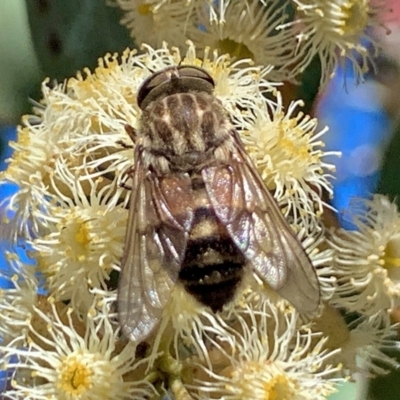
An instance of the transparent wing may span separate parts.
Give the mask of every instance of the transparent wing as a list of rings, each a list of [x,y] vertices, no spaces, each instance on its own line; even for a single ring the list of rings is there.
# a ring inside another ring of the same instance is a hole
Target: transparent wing
[[[265,281],[282,296],[292,303],[299,311],[306,312],[314,311],[318,306],[320,297],[319,284],[314,268],[273,198],[265,186],[248,156],[245,152],[240,141],[236,135],[236,152],[229,164],[209,167],[203,170],[202,175],[212,204],[217,216],[226,227],[232,239],[264,281]]]
[[[187,242],[187,233],[193,217],[191,209],[188,205],[190,189],[190,178],[184,174],[160,180],[153,172],[143,170],[141,153],[137,151],[137,161],[135,165],[134,179],[130,202],[129,217],[127,226],[124,256],[121,263],[121,270],[118,289],[118,310],[120,324],[125,335],[134,341],[138,342],[144,339],[153,329],[161,318],[163,310],[170,297],[171,291],[177,279]]]

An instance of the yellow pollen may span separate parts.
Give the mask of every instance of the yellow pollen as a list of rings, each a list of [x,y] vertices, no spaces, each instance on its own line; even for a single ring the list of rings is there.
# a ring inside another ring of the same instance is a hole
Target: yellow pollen
[[[281,374],[275,376],[264,384],[265,396],[265,400],[290,400],[295,398],[294,392],[291,386],[292,382],[290,382],[286,376]]]
[[[295,399],[295,392],[297,385],[296,381],[289,377],[271,361],[267,361],[262,363],[250,361],[238,368],[229,367],[224,371],[224,375],[231,378],[232,382],[226,386],[226,390],[233,391],[240,389],[242,398],[258,400],[291,400]]]
[[[83,245],[86,245],[90,243],[89,234],[88,230],[85,223],[82,223],[75,235],[75,238],[77,242]]]
[[[291,158],[294,157],[299,158],[304,161],[310,161],[310,153],[311,147],[309,143],[309,136],[300,128],[296,126],[298,120],[294,118],[286,121],[282,121],[279,125],[280,130],[279,135],[279,146],[283,149],[290,154]],[[286,133],[291,132],[290,136]]]
[[[342,29],[341,30],[343,35],[347,35],[351,36],[360,34],[364,31],[367,26],[369,18],[369,1],[361,0],[353,0],[349,1],[345,1],[342,5],[342,15],[344,16]]]
[[[254,59],[254,54],[250,51],[246,45],[240,42],[237,42],[228,38],[218,41],[217,47],[220,49],[222,53],[227,53],[239,60],[240,59]]]
[[[137,10],[140,15],[147,16],[151,14],[153,9],[152,5],[148,4],[140,4],[137,8]]]
[[[286,149],[289,153],[291,153],[295,154],[301,158],[306,159],[308,158],[308,151],[307,147],[303,145],[303,146],[300,147],[296,146],[296,143],[288,138],[282,138],[280,141],[280,146],[281,146]]]
[[[20,146],[25,148],[29,148],[31,140],[30,139],[30,133],[29,128],[25,127],[25,128],[20,129],[18,133],[18,142],[17,142]]]
[[[92,385],[91,378],[93,374],[93,370],[87,365],[78,360],[76,356],[75,355],[67,357],[60,369],[59,377],[58,388],[62,390],[66,393],[72,395],[79,395],[86,391],[90,389]]]
[[[387,269],[393,268],[400,267],[400,250],[398,240],[397,241],[395,237],[394,239],[389,241],[386,246],[385,250],[384,250],[382,259],[384,267]]]

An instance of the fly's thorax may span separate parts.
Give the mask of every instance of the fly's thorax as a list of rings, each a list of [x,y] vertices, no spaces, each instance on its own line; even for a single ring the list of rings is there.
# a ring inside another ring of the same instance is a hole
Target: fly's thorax
[[[221,103],[217,98],[209,94],[201,92],[193,92],[189,93],[181,93],[165,96],[151,103],[142,113],[140,133],[144,149],[153,157],[160,158],[156,163],[167,166],[169,170],[188,170],[200,166],[207,160],[215,158],[215,152],[221,153],[221,148],[229,147],[232,140],[232,126],[228,116]]]

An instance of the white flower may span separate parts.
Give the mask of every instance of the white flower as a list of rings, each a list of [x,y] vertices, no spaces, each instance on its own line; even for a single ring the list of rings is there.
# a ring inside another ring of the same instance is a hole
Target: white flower
[[[135,361],[135,346],[131,343],[117,346],[118,338],[118,330],[114,331],[106,315],[98,319],[92,309],[85,318],[85,325],[72,317],[72,309],[43,299],[43,304],[35,306],[35,317],[31,324],[27,324],[29,331],[29,339],[26,348],[0,347],[0,351],[3,355],[3,368],[12,372],[9,388],[2,393],[7,399],[52,400],[119,400],[145,398],[155,392],[145,375],[141,366],[145,361]]]
[[[392,368],[398,368],[399,364],[397,360],[390,357],[383,352],[386,350],[396,351],[398,346],[397,335],[397,326],[391,322],[391,318],[388,313],[384,310],[370,317],[365,316],[355,317],[351,322],[346,323],[343,316],[337,309],[326,304],[319,318],[313,321],[313,330],[321,331],[326,339],[325,347],[332,350],[340,348],[340,352],[336,353],[333,358],[334,362],[343,364],[343,373],[355,376],[360,372],[365,373],[366,369],[375,374],[385,374]]]
[[[336,353],[324,350],[324,338],[313,342],[313,334],[306,326],[299,330],[299,322],[297,313],[289,310],[283,311],[277,308],[268,300],[256,302],[247,302],[242,309],[235,307],[231,312],[230,317],[210,314],[204,316],[202,323],[193,329],[191,348],[194,354],[192,358],[183,360],[186,374],[183,379],[184,385],[194,399],[214,398],[223,399],[259,399],[274,398],[323,399],[334,390],[335,375],[339,369],[331,366],[328,360]]]
[[[114,0],[113,3],[120,7],[124,11],[124,15],[120,23],[126,27],[137,44],[140,45],[144,43],[150,44],[154,47],[161,47],[164,42],[183,49],[185,46],[185,42],[190,36],[190,30],[197,30],[194,8],[194,3],[199,1],[177,0]]]
[[[390,315],[384,311],[371,317],[361,317],[350,323],[349,328],[350,333],[346,342],[342,343],[340,357],[345,367],[353,371],[361,370],[365,371],[367,369],[374,374],[385,374],[389,372],[393,369],[399,369],[399,362],[395,359],[386,354],[387,351],[398,352],[398,339],[397,341],[398,327],[393,322],[392,324]]]
[[[381,310],[387,310],[400,305],[400,277],[398,272],[400,263],[400,217],[396,205],[390,202],[385,196],[375,194],[371,200],[359,200],[353,203],[353,221],[358,231],[348,231],[341,229],[335,232],[331,239],[331,245],[334,250],[334,272],[337,278],[339,285],[332,303],[339,307],[344,307],[349,310],[368,315],[372,315]]]
[[[371,27],[382,25],[383,14],[388,11],[386,2],[382,0],[375,1],[369,0],[291,0],[297,9],[295,21],[281,27],[285,29],[292,25],[298,42],[297,47],[297,53],[291,64],[295,73],[302,72],[309,64],[314,56],[318,56],[321,63],[321,83],[326,83],[333,73],[336,66],[344,63],[345,59],[351,60],[356,81],[361,80],[368,71],[373,60],[377,53],[377,44],[369,33]]]
[[[322,215],[323,207],[328,205],[323,201],[323,191],[332,196],[331,174],[334,170],[334,166],[324,161],[325,157],[336,153],[323,151],[324,143],[321,138],[328,128],[326,128],[315,134],[317,120],[297,110],[302,101],[297,101],[290,104],[286,113],[283,107],[281,96],[278,92],[275,103],[261,100],[254,104],[250,111],[239,115],[237,124],[247,151],[253,160],[267,187],[274,192],[274,196],[278,203],[285,209],[286,215],[293,213],[294,220],[302,219],[306,226],[315,224],[315,220]]]
[[[33,264],[26,264],[21,261],[17,254],[9,252],[4,254],[8,266],[0,266],[0,278],[6,287],[0,288],[0,343],[5,344],[14,343],[14,345],[23,342],[25,339],[27,321],[29,321],[32,315],[33,309],[37,296],[38,284],[35,275],[35,270]]]
[[[292,61],[295,48],[295,43],[291,29],[276,29],[288,22],[287,4],[283,3],[235,0],[223,1],[216,3],[212,1],[190,0],[117,0],[113,2],[125,12],[121,23],[127,27],[137,44],[147,43],[155,47],[159,47],[165,42],[184,51],[186,40],[192,40],[198,48],[200,54],[209,48],[217,50],[223,54],[228,54],[236,60],[244,59],[251,60],[257,64],[275,67],[271,73],[271,79],[276,80],[287,79],[290,74],[284,67]]]
[[[70,300],[74,309],[87,311],[92,301],[91,288],[106,289],[112,270],[119,270],[119,264],[122,256],[128,210],[120,206],[121,198],[121,188],[115,192],[108,186],[101,188],[102,178],[93,181],[77,182],[73,176],[69,178],[73,195],[69,198],[60,193],[56,204],[49,202],[43,204],[45,212],[40,215],[38,211],[35,216],[41,223],[44,234],[32,240],[31,245],[33,251],[32,256],[38,260],[38,269],[45,278],[45,288],[57,301]],[[82,186],[85,182],[91,187],[87,194]]]
[[[282,67],[292,60],[295,47],[292,32],[288,30],[276,30],[278,26],[284,24],[288,17],[285,12],[286,4],[281,4],[277,2],[266,2],[235,0],[228,2],[222,9],[224,22],[217,22],[209,21],[208,11],[206,7],[198,10],[199,18],[199,23],[203,28],[189,36],[200,49],[209,46],[236,59],[251,59],[257,64],[274,66],[269,78],[276,81],[288,79],[288,72]],[[222,20],[221,16],[218,20]]]
[[[139,43],[145,42],[154,45],[153,41],[166,40],[170,45],[185,44],[181,40],[186,38],[186,30],[189,25],[193,25],[197,30],[200,26],[195,24],[196,20],[196,11],[199,9],[207,11],[209,23],[222,23],[226,22],[225,17],[226,10],[231,2],[231,0],[220,0],[218,3],[212,0],[109,0],[110,5],[116,5],[126,12],[121,22],[130,32],[132,37]],[[163,26],[163,19],[166,19],[167,23]]]
[[[313,230],[308,230],[300,225],[294,225],[295,231],[297,231],[297,239],[301,242],[302,246],[308,255],[317,275],[320,287],[321,303],[330,300],[336,291],[337,289],[337,281],[332,267],[333,257],[333,252],[327,244],[326,233],[325,229],[319,226],[315,226]]]

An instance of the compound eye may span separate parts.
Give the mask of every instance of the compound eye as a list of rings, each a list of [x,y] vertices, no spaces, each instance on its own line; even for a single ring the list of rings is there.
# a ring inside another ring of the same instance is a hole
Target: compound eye
[[[198,79],[203,80],[209,83],[214,89],[215,85],[215,84],[213,79],[210,74],[203,69],[198,67],[192,66],[180,66],[178,67],[179,75],[180,77],[185,78],[191,78],[195,80]]]
[[[167,96],[172,94],[189,92],[190,91],[204,92],[212,94],[215,84],[211,76],[204,70],[200,68],[192,66],[173,66],[154,73],[144,81],[139,90],[137,98],[138,106],[143,110],[152,102],[156,100],[161,96]]]

